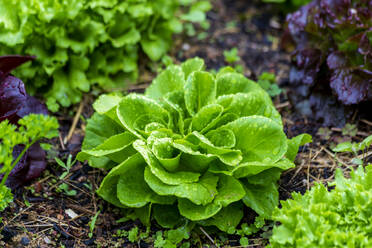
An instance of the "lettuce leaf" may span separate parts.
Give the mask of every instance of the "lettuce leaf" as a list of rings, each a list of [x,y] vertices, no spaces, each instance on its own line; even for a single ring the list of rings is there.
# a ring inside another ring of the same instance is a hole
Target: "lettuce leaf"
[[[187,5],[181,10],[187,11],[196,8],[198,4],[193,1],[184,4],[182,0],[152,0],[130,1],[118,0],[112,1],[90,0],[69,0],[63,1],[51,0],[41,0],[36,2],[32,0],[0,0],[0,54],[28,54],[35,55],[36,59],[19,70],[14,71],[15,75],[25,80],[30,94],[38,93],[42,90],[49,109],[54,112],[61,106],[67,107],[80,101],[84,92],[88,92],[94,84],[105,90],[120,89],[126,88],[128,83],[135,82],[138,76],[138,61],[140,50],[153,61],[159,60],[171,47],[173,34],[182,31],[184,21],[190,23],[205,21],[205,13],[212,7],[209,3],[203,1],[204,8],[197,8],[203,19],[182,20],[179,13],[181,5]]]
[[[342,116],[347,112],[346,106],[354,105],[372,101],[372,2],[364,0],[339,1],[335,0],[314,0],[297,11],[287,16],[288,25],[283,45],[290,47],[295,47],[292,57],[293,63],[290,74],[290,81],[300,97],[296,102],[303,101],[304,98],[310,99],[308,108],[317,119],[323,119],[326,124],[338,125]]]
[[[370,247],[372,244],[372,222],[371,218],[372,192],[372,166],[370,165],[365,168],[360,167],[356,170],[351,172],[351,179],[346,179],[339,168],[336,172],[336,180],[328,185],[336,187],[330,191],[322,184],[318,184],[308,191],[303,195],[296,193],[291,194],[293,199],[281,202],[282,208],[277,208],[273,213],[273,219],[281,223],[274,227],[269,247],[339,247]]]
[[[93,105],[96,112],[88,122],[86,135],[82,150],[78,155],[79,161],[87,160],[92,167],[111,169],[101,184],[98,193],[101,197],[118,207],[140,209],[147,207],[156,221],[165,228],[174,227],[188,221],[208,226],[213,225],[224,231],[239,224],[243,216],[243,206],[249,207],[264,218],[270,219],[272,210],[278,205],[278,188],[277,181],[282,171],[294,167],[294,162],[299,146],[311,141],[310,135],[301,135],[290,140],[285,135],[280,115],[274,107],[269,96],[259,85],[232,70],[221,70],[216,76],[204,70],[204,61],[198,58],[193,58],[180,65],[171,65],[158,76],[143,94],[117,95],[103,95]],[[164,207],[169,214],[160,212]]]

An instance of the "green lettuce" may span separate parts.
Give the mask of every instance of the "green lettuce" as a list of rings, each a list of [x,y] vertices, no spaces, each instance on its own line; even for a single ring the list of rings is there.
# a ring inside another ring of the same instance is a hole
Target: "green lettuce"
[[[88,122],[85,139],[81,151],[77,156],[80,161],[88,160],[90,166],[110,170],[98,189],[98,194],[107,201],[118,207],[134,211],[134,215],[147,224],[153,217],[159,225],[168,228],[173,228],[191,220],[205,226],[213,225],[224,231],[239,224],[243,216],[243,209],[245,205],[264,218],[270,218],[273,210],[278,204],[278,189],[277,182],[282,171],[294,167],[294,162],[299,146],[311,141],[311,136],[304,134],[288,140],[285,134],[280,115],[274,107],[270,97],[259,85],[228,68],[214,75],[204,70],[204,61],[198,58],[187,61],[180,65],[171,65],[159,75],[147,89],[145,94],[131,94],[124,97],[117,95],[103,95],[93,104],[96,112]]]
[[[281,224],[274,227],[269,247],[299,247],[304,248],[311,247],[372,247],[372,164],[364,168],[360,167],[356,170],[351,172],[351,178],[347,179],[343,177],[342,171],[339,168],[336,173],[336,180],[329,185],[336,188],[330,191],[322,184],[317,185],[303,195],[296,193],[292,194],[293,199],[282,201],[282,209],[276,209],[273,213],[273,219]]]
[[[37,59],[15,71],[16,75],[24,80],[28,88],[28,93],[43,93],[47,100],[48,108],[53,111],[57,111],[60,105],[64,107],[80,102],[83,92],[88,92],[93,84],[97,84],[105,90],[124,88],[127,82],[132,82],[138,77],[138,54],[141,50],[153,61],[159,60],[170,48],[173,34],[182,30],[184,22],[197,22],[205,20],[205,14],[211,7],[208,1],[200,1],[162,0],[66,0],[62,1],[58,0],[0,0],[0,54],[26,54],[35,55]],[[194,20],[187,20],[177,13],[182,5],[186,5],[185,9],[189,14],[196,13],[199,18]]]

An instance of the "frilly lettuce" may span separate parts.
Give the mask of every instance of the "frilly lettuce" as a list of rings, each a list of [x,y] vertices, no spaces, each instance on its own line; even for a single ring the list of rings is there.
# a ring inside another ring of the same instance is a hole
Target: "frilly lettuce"
[[[372,164],[364,168],[360,167],[356,170],[351,172],[351,179],[344,178],[341,170],[337,170],[336,175],[336,180],[329,185],[336,187],[329,192],[323,184],[319,184],[314,187],[303,195],[296,193],[292,194],[293,199],[282,201],[282,209],[276,209],[273,213],[273,219],[281,223],[273,228],[273,235],[270,240],[270,247],[274,248],[279,247],[299,247],[303,248],[312,247],[372,247],[372,186],[371,182],[372,178]]]
[[[292,56],[294,61],[290,76],[290,82],[295,85],[300,85],[299,92],[304,92],[304,87],[311,87],[307,94],[312,94],[317,91],[326,92],[331,95],[330,88],[334,92],[340,102],[346,105],[357,104],[366,101],[372,101],[372,2],[368,0],[350,0],[346,1],[332,0],[314,0],[297,11],[287,16],[289,39],[285,39],[286,43],[292,39],[296,48]],[[292,44],[283,44],[290,46]]]
[[[270,218],[272,210],[278,205],[277,181],[282,171],[294,167],[294,160],[300,145],[311,141],[311,136],[304,134],[289,140],[284,133],[280,115],[274,107],[268,94],[254,82],[228,68],[222,70],[215,75],[203,70],[204,61],[196,57],[180,65],[171,65],[158,76],[143,94],[133,94],[123,97],[119,95],[103,95],[93,104],[96,112],[88,122],[82,149],[77,158],[82,161],[87,160],[92,167],[111,169],[101,184],[97,194],[117,207],[134,210],[134,214],[147,225],[152,217],[163,227],[172,228],[187,220],[195,221],[202,225],[213,225],[224,231],[239,224],[243,216],[243,207],[247,206],[264,218]]]
[[[16,71],[15,75],[23,79],[26,83],[30,94],[42,91],[47,99],[48,108],[53,111],[57,111],[60,104],[65,107],[80,101],[83,92],[88,92],[93,84],[97,84],[106,90],[114,88],[124,88],[128,81],[134,81],[138,73],[138,68],[137,64],[139,48],[152,60],[158,60],[169,50],[172,40],[172,34],[182,30],[181,18],[176,14],[182,2],[178,0],[174,1],[164,0],[143,0],[139,1],[127,0],[112,0],[108,1],[96,0],[11,0],[0,0],[0,54],[26,54],[35,55],[38,59]],[[207,1],[200,1],[205,4],[191,5],[190,11],[198,11],[200,16],[205,18],[205,13],[211,6]],[[186,4],[193,4],[192,0]]]

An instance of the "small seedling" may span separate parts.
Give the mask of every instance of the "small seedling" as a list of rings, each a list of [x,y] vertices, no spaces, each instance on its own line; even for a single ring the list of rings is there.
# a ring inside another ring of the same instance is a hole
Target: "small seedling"
[[[225,61],[233,67],[236,72],[240,73],[244,73],[244,66],[240,64],[237,63],[242,60],[238,54],[238,49],[236,48],[232,48],[232,49],[228,51],[224,51],[224,53]]]
[[[90,182],[82,184],[89,190],[92,191],[93,188],[91,183]]]
[[[187,22],[184,26],[186,33],[188,36],[192,37],[196,35],[196,31],[193,25],[194,24],[188,23]]]
[[[230,64],[236,63],[237,62],[241,59],[239,55],[238,54],[238,49],[235,47],[228,51],[224,51],[223,53],[225,58],[225,61]]]
[[[342,129],[342,135],[346,135],[352,137],[356,136],[356,133],[357,135],[358,130],[357,126],[355,124],[351,124],[347,123]]]
[[[208,37],[208,33],[206,32],[202,32],[198,34],[197,37],[198,40],[204,40]]]
[[[189,233],[190,229],[186,226],[181,227],[176,229],[172,229],[164,232],[160,231],[156,232],[154,243],[154,247],[157,248],[174,248],[178,246],[183,240],[187,240],[190,238]],[[185,242],[179,247],[183,247],[185,248],[190,247],[190,243],[189,242]]]
[[[237,23],[234,19],[233,21],[230,21],[226,23],[226,28],[236,28],[237,27]]]
[[[24,205],[25,203],[26,207],[30,207],[31,206],[30,202],[29,202],[24,194],[23,193],[23,197]]]
[[[171,57],[167,55],[166,55],[162,57],[161,60],[162,64],[166,67],[172,65],[173,63],[173,61]]]
[[[244,247],[245,247],[249,245],[249,241],[247,237],[244,237],[240,238],[240,245]]]
[[[329,128],[325,127],[322,127],[318,129],[317,134],[319,136],[324,140],[329,140],[331,136],[332,132]]]
[[[49,152],[52,148],[53,146],[51,144],[45,143],[40,143],[41,148],[44,150]]]
[[[369,147],[372,143],[372,135],[370,135],[361,142],[360,143],[352,142],[346,142],[338,144],[334,149],[331,149],[335,152],[352,152],[356,154],[357,152],[362,151],[365,149],[369,148]]]
[[[59,177],[60,180],[62,180],[69,174],[72,167],[76,162],[76,158],[73,162],[72,160],[72,156],[70,153],[67,159],[66,163],[65,163],[57,157],[55,157],[55,160],[59,166],[63,167],[66,171],[62,173]]]
[[[165,246],[166,242],[163,237],[163,232],[161,231],[157,231],[155,236],[154,247],[156,248],[160,248]]]
[[[145,240],[145,239],[149,238],[150,230],[149,226],[148,228],[147,226],[146,231],[141,231],[139,235],[139,237],[141,240]]]
[[[257,83],[272,97],[274,97],[280,94],[282,91],[276,83],[276,79],[274,74],[266,72],[263,72],[259,77]]]
[[[135,227],[131,229],[128,233],[128,240],[133,243],[136,242],[140,241],[139,240],[139,234],[138,236],[139,232],[138,227]]]
[[[70,196],[74,196],[77,195],[77,191],[72,189],[73,190],[70,190],[68,185],[65,183],[63,183],[59,185],[58,188],[59,190],[56,191],[62,192],[63,191],[66,195]]]
[[[93,237],[93,230],[94,232],[96,222],[98,217],[100,213],[100,211],[98,211],[92,218],[90,222],[89,223],[90,233],[89,231],[88,237],[91,238]]]
[[[235,71],[239,73],[242,73],[243,75],[244,71],[244,67],[242,65],[238,64],[237,63],[234,67]]]

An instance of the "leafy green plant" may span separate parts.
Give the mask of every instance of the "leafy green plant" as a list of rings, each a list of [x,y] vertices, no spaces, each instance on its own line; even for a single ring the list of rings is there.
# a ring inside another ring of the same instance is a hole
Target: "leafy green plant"
[[[342,135],[347,135],[352,137],[356,136],[356,135],[358,131],[358,129],[356,125],[355,124],[351,124],[347,123],[342,129]]]
[[[351,152],[353,153],[355,157],[353,158],[351,162],[358,165],[363,165],[364,162],[363,162],[362,158],[358,157],[358,152],[367,150],[371,145],[372,143],[372,135],[370,135],[361,142],[351,142],[349,141],[338,144],[337,146],[332,149],[335,152]]]
[[[282,91],[276,83],[276,81],[275,74],[264,72],[259,77],[257,83],[272,97],[274,97],[280,94]]]
[[[62,192],[68,196],[75,196],[77,195],[77,191],[74,189],[70,189],[69,185],[66,183],[60,183],[62,184],[58,185],[57,191],[58,193]]]
[[[194,226],[189,224],[180,227],[176,229],[168,230],[163,232],[161,231],[156,232],[154,243],[154,247],[157,248],[174,248],[179,247],[176,245],[180,244],[183,240],[188,240],[190,237],[190,232],[193,227]],[[188,243],[189,245],[189,242],[183,242],[184,243],[180,246],[182,247],[187,246]]]
[[[1,185],[0,188],[0,212],[4,210],[13,200],[13,196],[10,189],[4,185]],[[0,221],[1,223],[1,218]]]
[[[239,61],[240,60],[240,56],[238,54],[238,49],[235,47],[230,50],[227,50],[223,52],[225,59],[226,62],[231,64]]]
[[[123,0],[104,1],[98,0],[42,0],[38,1],[28,0],[0,0],[0,54],[29,54],[36,55],[37,59],[26,65],[20,70],[15,71],[15,74],[24,79],[31,93],[42,91],[47,99],[48,108],[53,111],[57,111],[60,105],[65,107],[80,101],[83,92],[88,92],[94,83],[107,90],[114,88],[123,88],[126,82],[136,80],[138,72],[138,53],[140,49],[153,61],[159,60],[170,48],[172,41],[172,34],[181,31],[184,23],[205,22],[205,12],[209,10],[211,6],[208,1],[158,0],[129,1]],[[185,13],[178,13],[182,4]]]
[[[55,157],[55,161],[56,161],[58,165],[65,169],[66,171],[62,173],[59,177],[59,179],[63,180],[70,172],[70,171],[72,167],[76,162],[76,158],[73,162],[72,160],[72,156],[70,153],[67,159],[66,163],[61,160],[57,157]]]
[[[330,139],[332,134],[332,130],[327,127],[322,127],[318,129],[317,134],[317,135],[321,137],[321,139],[325,140],[329,140]]]
[[[236,28],[237,26],[237,21],[235,20],[233,20],[226,23],[226,28]]]
[[[133,243],[136,242],[140,241],[139,240],[139,230],[137,226],[133,228],[128,231],[128,240]]]
[[[151,229],[148,227],[147,226],[145,230],[141,230],[137,227],[139,226],[133,226],[129,231],[120,229],[116,231],[115,237],[123,238],[127,238],[130,242],[134,243],[138,243],[142,241],[146,242],[147,243],[152,243],[154,242],[156,238],[155,235],[150,236]],[[117,222],[117,223],[122,222],[122,220],[118,221]]]
[[[242,73],[244,72],[244,68],[241,64],[237,63],[242,60],[238,54],[238,49],[235,47],[230,50],[227,50],[223,52],[225,60],[228,64],[232,65],[237,72]]]
[[[335,152],[352,152],[355,154],[356,154],[360,151],[362,151],[368,148],[372,143],[372,135],[370,135],[361,142],[345,142],[338,144],[335,148],[331,149]]]
[[[208,0],[204,0],[200,1],[196,0],[179,0],[180,4],[186,6],[190,6],[189,10],[188,12],[181,15],[181,20],[185,21],[184,28],[188,36],[192,36],[196,35],[196,31],[194,27],[193,23],[199,23],[202,28],[207,30],[210,26],[210,24],[206,17],[206,12],[210,10],[212,6]]]
[[[230,68],[224,68],[214,75],[204,70],[204,61],[198,58],[187,61],[180,65],[171,65],[160,74],[147,89],[145,94],[133,94],[123,97],[119,95],[102,95],[93,105],[96,112],[88,122],[82,150],[76,158],[81,161],[88,160],[89,166],[110,170],[97,191],[101,197],[116,206],[125,209],[130,218],[139,218],[144,224],[149,225],[152,218],[164,228],[180,227],[189,222],[205,226],[215,226],[226,232],[229,228],[237,226],[242,218],[244,205],[250,208],[263,218],[271,218],[271,212],[278,203],[277,181],[282,171],[294,167],[294,162],[299,146],[311,141],[311,136],[304,134],[288,140],[283,130],[281,117],[274,107],[270,97],[259,85]]]
[[[273,219],[281,223],[281,224],[274,227],[272,236],[270,242],[272,248],[281,247],[289,248],[294,247],[299,247],[303,248],[312,247],[372,247],[372,221],[371,217],[372,213],[372,186],[371,182],[372,174],[372,165],[368,165],[365,169],[361,166],[356,170],[351,172],[351,179],[344,178],[341,169],[336,170],[336,180],[328,185],[336,188],[329,192],[325,186],[321,184],[315,186],[303,195],[296,193],[291,194],[293,199],[282,201],[282,208],[274,210]]]
[[[24,117],[18,121],[19,128],[11,123],[7,120],[0,122],[0,161],[2,177],[0,185],[0,212],[12,201],[12,194],[9,188],[5,184],[9,175],[13,169],[22,158],[28,149],[39,140],[43,138],[52,138],[58,136],[57,127],[58,129],[58,121],[53,117],[46,116],[39,114],[31,114]],[[18,153],[15,157],[13,157],[14,147],[18,145],[22,145],[22,151]]]

